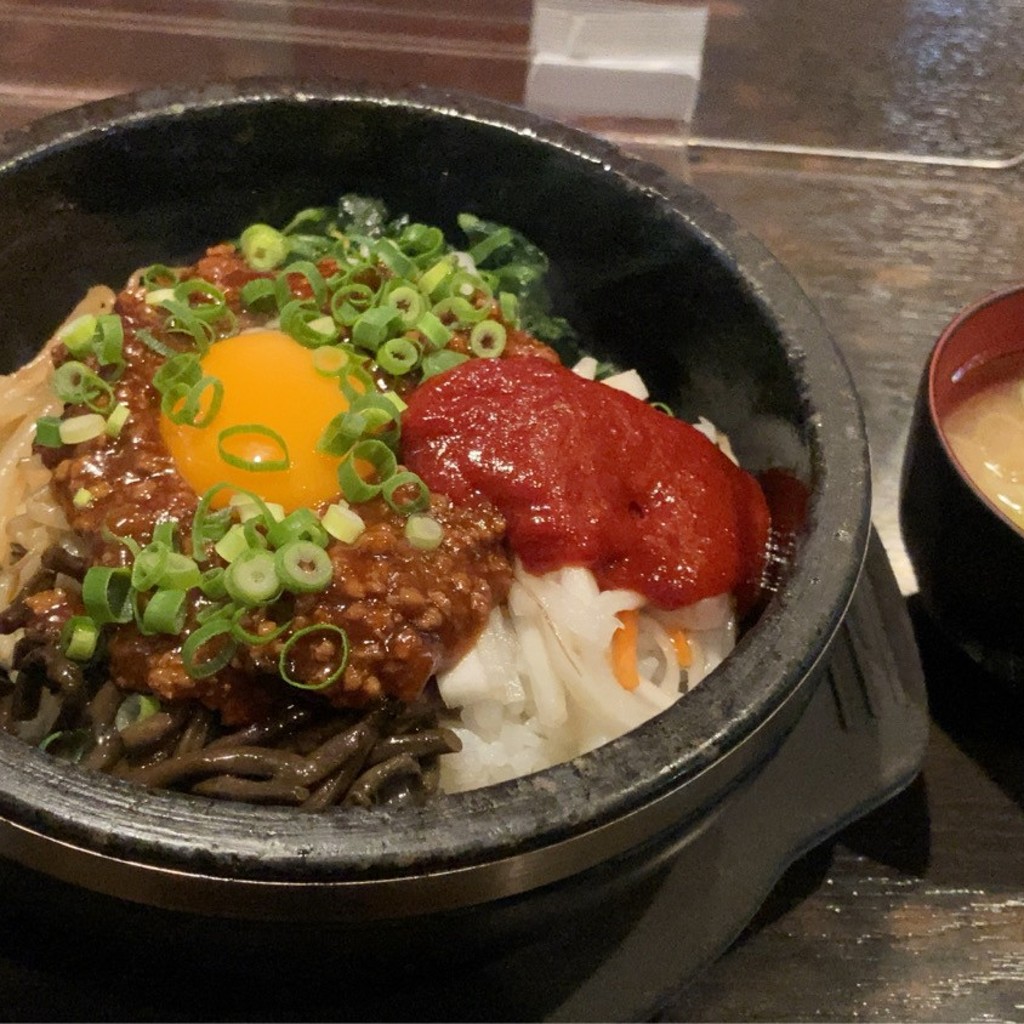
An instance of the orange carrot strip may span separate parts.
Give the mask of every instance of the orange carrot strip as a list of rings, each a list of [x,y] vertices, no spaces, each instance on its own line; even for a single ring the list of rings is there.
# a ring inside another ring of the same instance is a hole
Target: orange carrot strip
[[[688,638],[686,632],[682,629],[676,629],[669,632],[669,636],[675,652],[677,663],[681,668],[687,668],[692,664],[693,658],[693,652]]]
[[[611,658],[613,671],[618,682],[627,691],[634,691],[640,683],[637,660],[638,612],[634,609],[620,612],[617,617],[622,624],[613,635],[611,643]]]

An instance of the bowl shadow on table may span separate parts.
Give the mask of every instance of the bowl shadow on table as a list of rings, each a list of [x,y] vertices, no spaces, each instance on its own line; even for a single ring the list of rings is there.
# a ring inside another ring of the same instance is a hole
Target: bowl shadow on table
[[[985,671],[949,640],[926,612],[918,596],[913,594],[908,604],[926,676],[931,714],[936,725],[1017,805],[1024,809],[1024,752],[1020,744],[1021,724],[1024,720],[1024,690]]]
[[[843,830],[832,839],[807,852],[784,873],[751,922],[737,941],[742,943],[779,920],[820,889],[834,869],[837,844],[904,874],[921,877],[927,868],[930,850],[927,788],[923,776],[918,776],[907,788]]]
[[[1014,802],[1024,808],[1024,755],[1020,743],[1020,724],[1024,719],[1024,695],[980,668],[945,636],[926,613],[916,594],[907,603],[927,682],[929,705],[932,721]],[[922,773],[901,793],[844,829],[834,839],[809,851],[786,871],[736,944],[742,944],[786,915],[818,890],[835,868],[836,845],[911,877],[924,877],[931,858],[930,818],[927,781]]]
[[[0,988],[4,1019],[161,1020],[528,1020],[547,1018],[578,985],[580,977],[601,964],[625,938],[655,898],[682,836],[677,833],[650,841],[631,853],[539,892],[539,898],[512,898],[494,906],[493,919],[481,918],[472,908],[435,915],[424,926],[392,920],[375,923],[368,931],[327,922],[268,922],[205,918],[130,903],[58,881],[0,859],[0,886],[6,894],[0,912]],[[369,935],[378,941],[371,948],[358,946]]]

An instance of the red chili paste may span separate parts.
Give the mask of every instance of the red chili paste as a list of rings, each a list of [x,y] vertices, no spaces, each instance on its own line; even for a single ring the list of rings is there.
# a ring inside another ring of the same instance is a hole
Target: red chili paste
[[[766,550],[770,517],[760,486],[695,428],[619,391],[540,359],[473,359],[425,383],[411,394],[403,419],[403,462],[433,488],[459,503],[481,496],[495,504],[507,519],[509,544],[528,570],[539,573],[573,564],[590,568],[603,588],[623,587],[639,591],[658,607],[673,608],[725,592],[737,593],[742,607],[756,596]]]

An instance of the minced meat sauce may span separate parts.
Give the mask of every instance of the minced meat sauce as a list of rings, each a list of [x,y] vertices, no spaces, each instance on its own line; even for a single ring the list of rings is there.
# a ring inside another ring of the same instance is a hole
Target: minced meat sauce
[[[341,679],[317,694],[337,706],[360,706],[382,695],[413,701],[436,671],[458,658],[481,630],[492,608],[505,599],[511,577],[502,515],[485,499],[454,506],[445,497],[431,496],[431,512],[445,530],[440,548],[424,552],[404,539],[403,519],[378,499],[357,507],[368,528],[352,545],[332,540],[327,550],[334,568],[333,580],[323,592],[286,598],[249,614],[246,628],[256,633],[273,631],[279,618],[292,620],[292,631],[324,622],[342,627],[349,639],[349,660]],[[115,309],[124,322],[126,371],[114,386],[115,398],[129,407],[130,417],[117,438],[102,437],[71,447],[38,450],[53,473],[53,490],[73,530],[84,539],[90,564],[126,565],[132,558],[121,537],[147,544],[158,522],[170,520],[179,525],[178,539],[184,550],[199,498],[179,472],[162,439],[159,428],[160,398],[150,382],[162,359],[137,337],[143,327],[174,348],[176,336],[160,332],[161,318],[145,303],[143,287],[131,284],[118,295]],[[278,659],[286,636],[262,646],[241,646],[226,667],[208,678],[191,678],[181,660],[181,637],[141,634],[132,623],[111,627],[108,644],[110,677],[122,688],[151,691],[168,702],[194,698],[219,713],[226,725],[257,721],[282,700],[296,696],[278,677]],[[222,288],[238,321],[234,334],[263,321],[242,310],[237,293],[243,284],[260,274],[250,269],[230,245],[210,249],[186,276],[203,277]],[[291,674],[315,684],[336,662],[329,631],[298,642],[291,653]],[[525,335],[515,338],[508,354],[552,356],[549,349]],[[49,597],[37,601],[47,617],[35,627],[62,620]],[[72,498],[84,487],[92,496],[89,505],[77,507]],[[196,597],[188,613],[192,625],[204,599]],[[69,356],[60,344],[53,355],[57,365]],[[69,415],[85,410],[69,407]]]

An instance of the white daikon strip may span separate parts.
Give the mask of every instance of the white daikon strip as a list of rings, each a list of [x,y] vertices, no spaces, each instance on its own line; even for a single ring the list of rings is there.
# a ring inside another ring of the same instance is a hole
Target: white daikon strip
[[[642,401],[646,401],[649,397],[649,392],[638,372],[632,368],[602,379],[601,383],[631,395]]]

